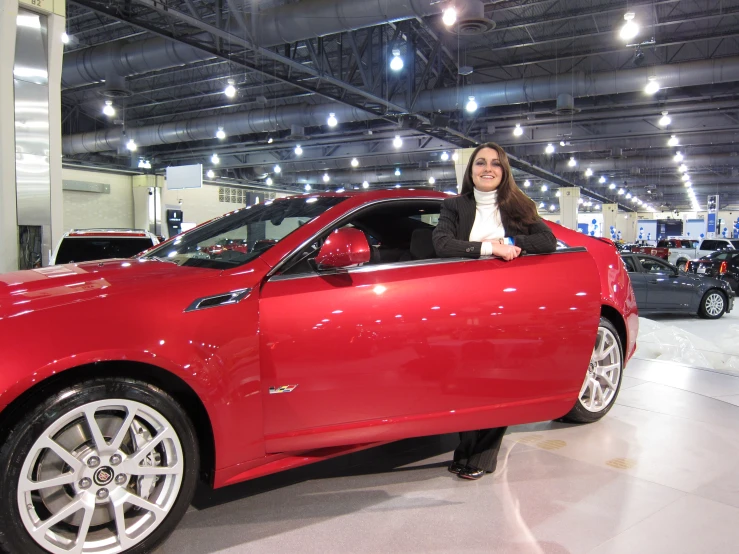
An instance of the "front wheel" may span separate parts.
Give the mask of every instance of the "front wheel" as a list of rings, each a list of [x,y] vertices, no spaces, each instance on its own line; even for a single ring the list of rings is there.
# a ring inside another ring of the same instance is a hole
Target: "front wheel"
[[[617,331],[612,323],[608,319],[601,317],[593,350],[587,372],[576,402],[571,411],[562,418],[563,421],[575,423],[591,423],[599,420],[609,411],[614,404],[620,388],[624,364],[623,348]]]
[[[148,384],[130,379],[111,377],[86,381],[66,387],[47,397],[37,399],[25,416],[18,418],[0,451],[0,466],[5,470],[0,479],[0,551],[29,554],[148,553],[171,532],[186,511],[194,492],[199,468],[197,441],[191,422],[177,402],[164,392]]]
[[[726,312],[727,301],[725,295],[716,289],[706,292],[701,301],[698,315],[703,318],[710,319],[718,319]]]

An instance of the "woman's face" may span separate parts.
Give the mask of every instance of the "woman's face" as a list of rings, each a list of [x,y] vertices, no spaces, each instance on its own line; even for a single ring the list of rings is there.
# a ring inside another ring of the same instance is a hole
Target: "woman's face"
[[[501,182],[503,174],[503,168],[499,159],[498,152],[491,148],[482,148],[476,155],[472,164],[472,180],[475,188],[483,192],[489,192],[497,189]]]

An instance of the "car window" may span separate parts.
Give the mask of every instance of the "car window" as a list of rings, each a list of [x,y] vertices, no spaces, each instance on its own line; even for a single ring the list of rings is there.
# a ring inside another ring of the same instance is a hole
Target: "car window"
[[[644,258],[640,257],[639,261],[644,270],[649,273],[671,273],[672,269],[669,265],[662,262],[653,258]]]
[[[719,252],[714,252],[709,255],[708,258],[712,260],[720,261],[728,259],[729,253],[725,251],[717,251]]]
[[[701,244],[700,249],[703,250],[715,250],[715,241],[711,240],[704,240]]]
[[[734,249],[739,250],[739,240],[732,240],[728,242],[730,242],[734,248]]]
[[[623,260],[625,267],[626,265],[627,272],[633,273],[637,272],[637,270],[632,259],[629,257],[622,257],[622,262]]]
[[[341,221],[299,252],[294,253],[286,263],[280,274],[291,275],[317,272],[313,261],[327,235],[339,228],[353,226],[364,233],[371,247],[371,258],[369,264],[383,264],[410,261],[435,257],[431,240],[431,232],[437,224],[441,206],[441,200],[413,200],[404,199],[388,202],[381,202],[367,207]]]
[[[151,247],[153,243],[152,239],[147,237],[101,237],[85,236],[83,237],[64,237],[60,244],[55,260],[55,264],[61,264],[113,258],[129,258]]]
[[[257,257],[297,229],[345,199],[344,197],[314,197],[279,198],[273,202],[252,206],[227,214],[208,223],[184,233],[171,242],[148,253],[147,256],[161,258],[182,265],[203,267],[215,269],[227,269],[241,265]]]

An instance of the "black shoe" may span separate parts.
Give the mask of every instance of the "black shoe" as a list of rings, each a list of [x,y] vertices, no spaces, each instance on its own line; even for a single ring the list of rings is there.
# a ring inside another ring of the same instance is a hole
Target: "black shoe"
[[[458,477],[464,479],[471,480],[475,480],[479,479],[484,476],[486,472],[484,470],[472,467],[467,467],[458,473]]]
[[[448,467],[448,471],[454,474],[458,474],[462,471],[466,469],[466,466],[457,462],[452,462]]]

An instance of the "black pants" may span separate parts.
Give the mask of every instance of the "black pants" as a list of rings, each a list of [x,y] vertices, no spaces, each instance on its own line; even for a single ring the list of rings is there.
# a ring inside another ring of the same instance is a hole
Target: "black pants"
[[[507,427],[500,427],[496,428],[486,429],[475,431],[460,432],[460,438],[461,442],[454,452],[454,461],[460,464],[490,472],[495,471],[497,463],[497,458]]]

